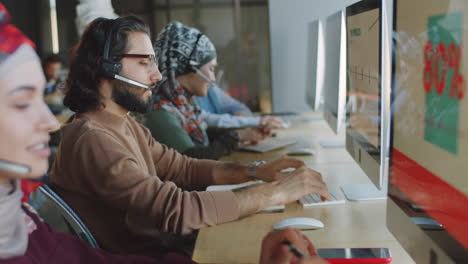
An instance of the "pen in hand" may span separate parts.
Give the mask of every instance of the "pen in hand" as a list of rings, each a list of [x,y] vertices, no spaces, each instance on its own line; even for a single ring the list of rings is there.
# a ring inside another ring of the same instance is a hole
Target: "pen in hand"
[[[290,251],[297,257],[300,259],[302,259],[304,256],[293,244],[288,241],[284,241],[281,243],[289,247]]]

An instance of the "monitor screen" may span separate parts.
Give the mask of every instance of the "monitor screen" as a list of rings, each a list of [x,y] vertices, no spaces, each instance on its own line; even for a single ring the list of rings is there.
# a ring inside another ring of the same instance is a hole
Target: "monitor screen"
[[[349,114],[348,129],[354,132],[353,136],[367,151],[379,152],[380,138],[380,59],[380,0],[365,0],[347,8],[347,14],[346,18],[347,26],[347,99],[348,99],[347,112]]]
[[[346,149],[376,187],[386,192],[386,183],[383,170],[388,167],[382,160],[386,159],[388,155],[381,155],[381,124],[382,120],[389,123],[389,111],[386,111],[387,117],[382,119],[382,100],[384,92],[389,97],[390,84],[382,85],[381,78],[384,72],[381,66],[382,62],[381,56],[382,44],[382,26],[389,23],[382,23],[382,0],[363,0],[346,8],[347,56],[346,70],[347,76],[347,110]],[[390,55],[383,61],[390,65]],[[376,195],[381,198],[386,198],[386,193]],[[390,66],[388,66],[388,70],[385,76],[390,77]],[[388,143],[385,147],[388,149]],[[385,32],[389,31],[388,27]]]
[[[392,94],[392,109],[391,156],[389,196],[401,213],[415,223],[414,228],[401,232],[405,228],[401,223],[403,218],[397,219],[398,213],[389,205],[387,226],[418,263],[450,263],[439,259],[446,257],[453,263],[468,263],[468,175],[468,96],[466,92],[466,81],[468,77],[468,53],[463,50],[468,42],[468,3],[464,0],[404,0],[396,2],[395,21],[395,37]],[[421,238],[421,243],[413,244]]]
[[[307,57],[306,96],[306,103],[315,111],[319,110],[321,99],[321,91],[323,84],[323,39],[322,24],[320,20],[316,20],[308,24],[308,38]]]
[[[325,34],[325,41],[324,45],[325,52],[324,91],[324,118],[336,134],[344,121],[344,115],[346,95],[346,81],[345,71],[346,51],[346,38],[344,22],[344,12],[340,11],[327,17],[324,27]]]

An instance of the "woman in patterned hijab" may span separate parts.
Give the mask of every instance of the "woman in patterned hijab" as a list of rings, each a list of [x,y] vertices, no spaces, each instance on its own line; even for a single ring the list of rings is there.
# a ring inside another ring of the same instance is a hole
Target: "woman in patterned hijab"
[[[206,128],[198,113],[200,110],[197,105],[191,102],[192,92],[182,87],[176,77],[193,72],[200,74],[199,68],[216,58],[216,51],[214,46],[210,40],[198,30],[193,28],[188,27],[179,22],[170,22],[160,34],[155,44],[155,48],[158,59],[158,67],[164,79],[158,85],[158,89],[159,93],[155,96],[156,102],[155,109],[163,109],[184,116],[184,126],[194,142],[201,145],[208,145],[208,139],[205,133]]]
[[[233,131],[216,135],[211,143],[206,133],[207,127],[205,123],[200,117],[200,110],[193,96],[205,96],[214,79],[214,68],[216,64],[216,51],[212,42],[203,34],[199,30],[188,27],[179,22],[171,22],[161,31],[155,44],[155,50],[158,61],[158,66],[163,78],[158,84],[154,98],[155,105],[152,112],[146,115],[145,123],[157,140],[187,155],[198,158],[205,158],[216,159],[231,152],[238,142],[237,133]]]

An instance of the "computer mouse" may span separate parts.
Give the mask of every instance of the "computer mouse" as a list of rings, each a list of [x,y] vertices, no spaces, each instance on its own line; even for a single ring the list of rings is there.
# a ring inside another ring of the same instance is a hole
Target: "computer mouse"
[[[294,156],[303,155],[315,155],[315,150],[308,148],[298,148],[300,149],[295,149],[291,150],[286,153],[288,155]]]
[[[302,230],[319,229],[324,227],[324,224],[319,220],[313,218],[303,217],[295,217],[291,218],[287,218],[280,221],[273,225],[273,229],[278,229],[293,228]]]

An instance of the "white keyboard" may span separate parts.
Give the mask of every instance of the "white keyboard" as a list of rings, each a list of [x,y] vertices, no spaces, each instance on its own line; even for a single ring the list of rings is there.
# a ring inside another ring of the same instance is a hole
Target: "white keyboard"
[[[265,140],[261,141],[256,145],[245,145],[240,147],[241,149],[253,151],[258,152],[262,152],[260,153],[266,152],[280,148],[290,145],[295,144],[297,140],[293,137],[283,137],[281,138],[269,138]]]
[[[302,197],[299,201],[303,206],[304,207],[309,207],[327,205],[344,204],[346,201],[345,197],[341,198],[343,196],[338,196],[333,190],[329,190],[332,200],[330,200],[322,201],[320,195],[318,194],[310,194]]]

